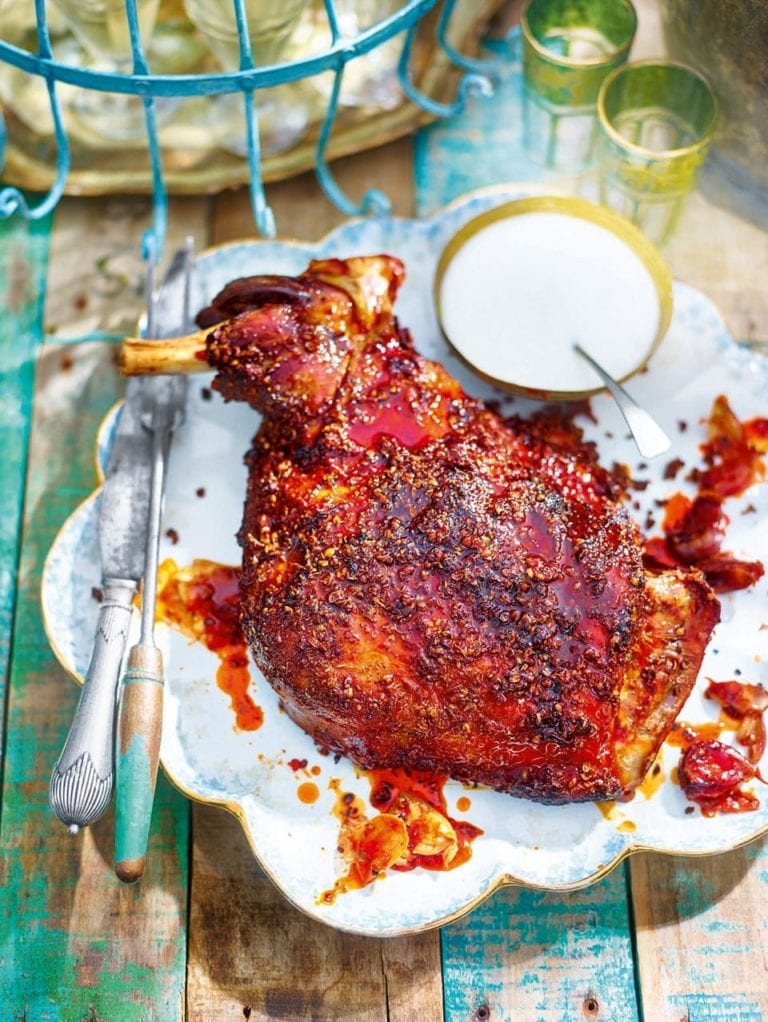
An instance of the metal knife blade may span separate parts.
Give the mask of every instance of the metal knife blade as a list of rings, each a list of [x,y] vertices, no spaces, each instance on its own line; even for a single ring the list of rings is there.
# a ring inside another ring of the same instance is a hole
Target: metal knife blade
[[[100,500],[99,521],[99,542],[102,561],[102,595],[93,653],[70,731],[52,774],[49,795],[52,810],[73,834],[100,817],[110,803],[113,788],[116,687],[126,647],[137,585],[143,574],[148,529],[149,497],[152,469],[152,436],[142,421],[147,409],[168,385],[168,377],[132,379],[126,386],[125,399],[116,430]],[[154,314],[150,319],[153,336],[167,336],[184,330],[188,300],[185,268],[188,256],[186,247],[174,255],[160,290],[149,302]],[[183,393],[178,404],[183,407]]]
[[[169,391],[173,391],[176,405],[183,405],[186,389],[186,378],[173,376],[148,376],[129,380],[125,392],[125,397],[102,491],[99,520],[99,539],[104,576],[139,581],[143,573],[147,533],[148,499],[152,469],[152,441],[145,422],[147,409],[166,402]],[[147,323],[154,336],[160,338],[177,336],[185,331],[188,304],[186,267],[188,255],[186,246],[174,254],[159,292],[152,297],[152,314]]]

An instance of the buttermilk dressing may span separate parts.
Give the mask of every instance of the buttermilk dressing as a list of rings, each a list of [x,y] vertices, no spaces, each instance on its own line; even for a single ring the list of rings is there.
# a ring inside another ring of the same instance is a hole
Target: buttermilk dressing
[[[643,365],[652,349],[660,323],[661,311],[658,291],[648,266],[629,244],[604,227],[578,217],[555,212],[526,212],[489,223],[468,238],[446,267],[438,289],[442,326],[453,347],[476,369],[495,380],[535,390],[564,392],[592,390],[602,385],[596,374],[572,349],[577,341],[616,379],[623,379]]]

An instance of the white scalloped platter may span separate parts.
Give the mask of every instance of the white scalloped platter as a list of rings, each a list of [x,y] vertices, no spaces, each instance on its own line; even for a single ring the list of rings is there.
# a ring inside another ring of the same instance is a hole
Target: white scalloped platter
[[[449,872],[390,872],[366,888],[341,894],[328,906],[318,899],[346,871],[337,851],[339,824],[333,813],[333,779],[368,802],[370,784],[348,761],[325,755],[281,711],[272,690],[253,666],[251,693],[266,718],[259,731],[238,731],[226,696],[214,683],[218,660],[201,645],[159,625],[167,675],[161,762],[168,776],[188,797],[228,808],[239,817],[258,861],[290,901],[314,918],[346,931],[379,936],[418,931],[458,917],[508,881],[545,889],[568,889],[591,883],[637,848],[692,855],[727,851],[768,831],[768,788],[753,781],[762,806],[756,812],[706,818],[691,807],[672,778],[681,750],[665,746],[660,757],[663,780],[629,802],[607,811],[591,803],[553,808],[448,781],[445,790],[449,815],[483,828],[469,860]],[[656,417],[674,440],[670,454],[643,468],[615,407],[604,394],[591,399],[597,423],[579,418],[588,438],[596,440],[603,463],[623,462],[649,486],[633,496],[637,521],[660,512],[654,502],[689,484],[663,479],[666,461],[679,456],[688,466],[699,465],[704,423],[716,395],[725,392],[740,419],[768,413],[768,363],[733,342],[712,303],[692,288],[676,282],[672,323],[648,370],[630,381],[629,389]],[[387,252],[403,258],[408,275],[396,308],[401,322],[412,330],[419,351],[444,363],[471,393],[499,402],[503,410],[525,411],[531,406],[480,381],[451,354],[441,334],[433,306],[433,274],[443,246],[462,224],[491,206],[531,192],[512,186],[469,195],[428,221],[381,219],[349,222],[316,245],[255,241],[232,244],[203,253],[198,259],[195,301],[200,308],[231,278],[256,273],[298,273],[310,258]],[[174,438],[164,523],[178,535],[176,544],[164,539],[161,554],[184,566],[196,558],[239,564],[237,540],[246,481],[243,457],[259,419],[251,409],[202,393],[210,378],[192,378],[187,422]],[[49,640],[65,668],[77,678],[86,671],[97,612],[91,589],[101,584],[96,529],[98,493],[83,504],[62,528],[46,562],[41,592]],[[702,695],[706,677],[768,683],[767,580],[763,579],[751,590],[723,597],[723,618],[708,649],[700,680],[681,717],[695,723],[716,719],[718,709]],[[726,505],[731,522],[724,546],[738,556],[768,561],[768,484],[759,484]],[[313,767],[320,797],[310,805],[300,801],[298,788]],[[111,413],[99,434],[99,458],[104,463],[117,413]],[[307,771],[291,769],[293,759],[307,761]],[[509,309],[510,332],[515,330],[515,309]],[[468,798],[471,806],[462,811],[456,802]]]

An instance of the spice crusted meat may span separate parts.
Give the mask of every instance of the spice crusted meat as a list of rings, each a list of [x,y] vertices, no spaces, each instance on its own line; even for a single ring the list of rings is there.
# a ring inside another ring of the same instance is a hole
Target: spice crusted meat
[[[624,509],[614,481],[576,431],[549,420],[505,419],[467,394],[442,366],[420,356],[392,312],[404,271],[397,258],[378,256],[313,262],[300,277],[249,277],[230,284],[197,319],[203,327],[219,323],[207,337],[207,354],[223,397],[247,401],[265,415],[247,458],[249,477],[243,524],[242,620],[254,657],[293,720],[325,747],[366,766],[425,769],[548,803],[628,797],[642,779],[694,683],[720,605],[699,573],[680,569],[649,575],[643,570],[641,536]]]

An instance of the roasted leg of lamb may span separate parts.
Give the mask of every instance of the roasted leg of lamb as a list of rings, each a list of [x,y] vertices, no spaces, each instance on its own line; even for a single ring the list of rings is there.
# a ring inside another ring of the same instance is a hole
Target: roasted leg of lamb
[[[648,575],[642,565],[641,536],[623,506],[619,486],[574,429],[552,419],[505,419],[471,396],[439,365],[420,356],[393,314],[393,303],[404,272],[399,260],[383,256],[313,262],[300,277],[254,277],[232,282],[198,318],[208,333],[206,361],[219,372],[214,384],[226,399],[245,400],[265,415],[247,458],[249,477],[243,524],[242,621],[256,661],[292,718],[320,744],[366,767],[405,767],[437,772],[546,803],[628,798],[641,781],[693,685],[720,605],[698,572],[677,570]]]

